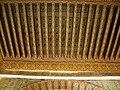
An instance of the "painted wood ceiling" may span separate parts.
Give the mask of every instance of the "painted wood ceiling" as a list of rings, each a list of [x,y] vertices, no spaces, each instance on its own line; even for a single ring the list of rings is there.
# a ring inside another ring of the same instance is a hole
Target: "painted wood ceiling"
[[[119,83],[120,85],[120,81],[118,80],[75,80],[77,81],[73,80],[52,80],[36,79],[22,79],[16,78],[18,79],[14,78],[3,78],[1,79],[0,80],[0,89],[3,90],[14,90],[12,89],[17,90],[32,90],[30,89],[35,90],[119,90],[120,87]]]
[[[11,2],[1,2],[0,5],[0,43],[1,47],[0,49],[2,53],[4,60],[8,59],[12,60],[13,59],[19,59],[19,60],[23,59],[28,60],[26,59],[44,60],[48,61],[53,60],[69,60],[73,59],[78,60],[82,60],[86,59],[89,60],[91,59],[96,60],[94,59],[103,60],[107,59],[110,60],[119,60],[120,58],[120,7],[119,3],[115,3],[111,4],[107,3],[91,3],[69,2],[56,2],[43,1],[39,2],[15,2],[17,3]]]

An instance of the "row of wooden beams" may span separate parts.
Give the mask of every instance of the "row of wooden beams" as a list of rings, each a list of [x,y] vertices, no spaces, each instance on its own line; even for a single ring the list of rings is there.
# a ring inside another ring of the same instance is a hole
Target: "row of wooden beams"
[[[40,43],[40,56],[38,56],[38,58],[43,57],[43,55],[42,48],[43,50],[42,45],[42,40],[41,27],[41,20],[40,15],[41,17],[40,12],[40,6],[38,5],[41,5],[37,3],[37,8],[38,12],[37,10],[38,23],[38,30]]]
[[[55,20],[54,22],[55,10],[55,3],[52,3],[52,48],[53,58],[55,54],[55,49],[54,46],[55,48],[54,43],[54,26]]]
[[[113,4],[110,9],[110,11],[107,24],[105,32],[103,39],[102,46],[100,50],[100,59],[104,58],[103,57],[103,53],[105,48],[106,42],[108,35],[111,22],[113,14]]]
[[[68,42],[68,34],[69,22],[69,13],[70,9],[69,11],[70,3],[67,3],[67,16],[66,29],[66,39],[65,52],[65,58],[67,56],[67,52]]]
[[[3,16],[5,23],[5,25],[7,33],[10,46],[11,52],[12,57],[16,57],[15,56],[12,43],[11,37],[9,29],[8,22],[6,14],[6,12],[4,4],[2,4],[2,8],[3,14],[4,18]]]
[[[20,15],[18,3],[15,3],[16,15],[18,27],[19,37],[18,39],[20,39],[20,46],[19,48],[16,32],[15,28],[14,24],[15,25],[12,13],[11,4],[8,4],[8,8],[10,17],[10,21],[12,26],[12,31],[15,42],[15,47],[13,48],[13,46],[10,33],[9,28],[6,12],[4,4],[1,4],[4,18],[6,30],[7,32],[8,40],[10,44],[10,49],[12,57],[15,57],[14,51],[13,49],[16,48],[16,56],[19,57],[20,57],[20,50],[18,49],[21,49],[23,57],[25,57],[25,46],[23,41],[22,28],[20,20]],[[31,23],[32,30],[33,46],[30,46],[30,43],[28,31],[26,10],[25,3],[22,3],[23,14],[25,29],[25,34],[27,46],[27,57],[31,58],[31,47],[33,47],[33,58],[37,58],[36,41],[35,36],[34,23],[33,10],[32,3],[29,3],[30,7],[30,11]],[[97,39],[95,49],[94,55],[94,59],[97,59],[98,57],[98,53],[100,46],[100,41],[101,35],[103,31],[105,17],[107,12],[107,5],[104,5],[103,8],[102,15],[100,23],[100,27],[99,27]],[[111,21],[112,21],[114,5],[112,5],[109,13],[108,20],[105,32],[103,39],[102,46],[100,50],[100,59],[104,58],[103,57],[103,52],[104,52],[107,39],[110,27]],[[90,28],[92,9],[92,4],[90,4],[89,9],[87,23],[86,31],[85,36],[85,40],[84,45],[82,58],[87,59],[87,54],[86,56],[87,51],[87,47],[88,43]],[[92,58],[93,46],[95,38],[96,25],[97,25],[99,11],[100,5],[97,5],[96,8],[94,21],[93,25],[92,36],[90,42],[90,46],[88,54],[88,58],[90,59]],[[85,4],[82,4],[82,8],[80,20],[80,25],[78,42],[77,57],[77,58],[81,58],[80,51],[81,47],[82,29],[84,17],[85,8]],[[37,3],[37,7],[38,13],[37,11],[38,23],[38,30],[40,43],[40,55],[38,55],[38,57],[42,57],[43,55],[42,38],[41,27],[41,23],[40,4]],[[48,11],[47,13],[48,6],[46,2],[44,5],[45,10],[44,15],[45,13],[45,33],[46,39],[45,37],[46,43],[46,55],[47,59],[49,57],[49,53],[48,36]],[[74,8],[73,27],[72,37],[71,52],[71,58],[73,57],[74,51],[75,36],[76,24],[77,5],[77,3],[74,3]],[[66,33],[65,53],[65,57],[67,57],[68,45],[69,25],[70,9],[70,4],[68,1],[67,6],[67,12]],[[107,51],[105,57],[107,60],[108,56],[112,42],[116,27],[119,15],[119,8],[118,6],[116,15],[115,20],[110,38],[110,41],[108,45]],[[54,29],[55,29],[54,25],[55,21],[55,3],[52,3],[52,53],[54,58],[55,53],[54,36]],[[59,3],[59,48],[59,57],[61,57],[61,40],[62,32],[61,34],[62,24],[62,3]],[[5,48],[6,56],[9,57],[9,53],[2,26],[1,21],[0,22],[0,29]],[[120,30],[118,30],[117,37],[113,48],[112,53],[110,58],[113,59],[113,57],[117,44]],[[119,49],[115,57],[118,58],[119,56]]]
[[[25,28],[25,33],[27,34],[25,34],[27,46],[27,53],[28,53],[27,57],[30,58],[31,58],[30,45],[29,37],[28,30],[27,22],[26,13],[25,3],[22,3],[23,9],[23,15]]]
[[[95,36],[96,27],[98,18],[99,9],[99,5],[97,5],[96,9],[94,22],[93,27],[92,35],[90,45],[89,54],[88,52],[88,57],[89,59],[93,56],[91,54],[93,50],[93,44]]]
[[[79,81],[71,80],[42,80],[35,82],[25,86],[25,87],[18,88],[21,90],[92,90],[94,88],[96,90],[103,90],[103,87],[97,86],[93,84],[87,82],[81,81],[77,80]]]
[[[83,20],[84,14],[85,4],[82,4],[82,10],[80,22],[80,26],[79,37],[78,44],[77,57],[78,58],[82,58],[80,57],[79,57],[80,47],[81,49],[80,44],[81,43],[80,40],[81,42],[82,30]]]
[[[85,37],[85,42],[83,50],[83,58],[86,59],[87,57],[86,53],[87,45],[86,47],[88,40],[88,38],[89,34],[88,34],[90,30],[90,18],[91,20],[90,16],[91,18],[92,9],[92,5],[90,5],[89,10],[88,16],[87,25]]]
[[[98,54],[99,47],[100,39],[102,33],[104,22],[104,20],[106,12],[106,4],[103,8],[101,20],[99,29],[98,33],[98,37],[97,38],[95,51],[94,58],[97,59],[98,57],[97,53]]]
[[[112,4],[116,5],[120,5],[119,2],[119,0],[105,0],[107,1],[99,0],[94,0],[96,1],[90,0],[84,0],[86,1],[82,0],[84,1],[78,0],[73,0],[75,1],[71,0],[34,0],[30,1],[28,0],[22,1],[18,0],[12,1],[14,0],[4,0],[6,1],[3,0],[0,2],[5,3],[47,3],[45,2],[50,3],[54,3],[52,2],[57,3],[61,3],[59,2],[65,3],[69,2],[72,3],[77,1],[77,3],[82,4],[82,3],[89,4],[102,4],[100,5],[106,4],[110,4],[108,5]]]
[[[34,25],[33,14],[32,3],[30,3],[30,12],[31,22],[32,32],[32,36],[33,40],[32,38],[33,44],[32,48],[33,47],[34,54],[33,57],[36,58],[37,57],[36,50],[36,43],[35,36]]]
[[[110,38],[110,39],[107,50],[105,58],[106,58],[107,60],[108,56],[112,42],[115,30],[117,23],[119,15],[119,9],[118,7],[116,15],[115,20],[112,31]]]
[[[17,57],[20,57],[20,54],[18,46],[18,41],[17,40],[15,28],[13,18],[12,12],[10,4],[8,4],[8,7],[10,18],[11,23],[12,27],[13,35],[15,42],[14,40],[15,44],[15,45]],[[17,12],[17,9],[16,10]]]
[[[74,8],[74,13],[73,24],[73,28],[72,39],[71,52],[71,57],[72,59],[74,49],[74,45],[75,35],[76,23],[76,19],[77,7],[77,3],[75,3]]]
[[[18,24],[18,29],[20,41],[21,43],[20,42],[21,49],[23,56],[24,57],[25,57],[24,44],[23,45],[22,33],[20,21],[19,11],[17,2],[15,5],[16,9],[16,12]]]
[[[60,3],[59,6],[59,57],[61,57],[61,35],[62,23],[62,3]]]
[[[118,40],[120,36],[120,25],[119,27],[116,39],[115,40],[115,41],[112,51],[110,58],[113,59],[114,57],[112,56],[114,56],[116,45],[117,47]],[[119,51],[120,46],[120,44],[118,49],[117,56],[117,60],[119,55],[120,51],[119,53],[120,49]]]
[[[0,31],[5,49],[6,55],[5,55],[6,57],[9,57],[8,47],[7,47],[7,43],[5,39],[4,32],[1,24],[1,20],[0,20]],[[4,56],[3,51],[1,51],[3,56]],[[1,45],[1,44],[0,44]],[[2,48],[2,47],[1,48]],[[2,49],[1,49],[2,50]]]
[[[47,22],[48,24],[47,13],[47,3],[45,3],[45,29],[46,41],[46,57],[50,56],[49,55],[48,44],[48,27]]]

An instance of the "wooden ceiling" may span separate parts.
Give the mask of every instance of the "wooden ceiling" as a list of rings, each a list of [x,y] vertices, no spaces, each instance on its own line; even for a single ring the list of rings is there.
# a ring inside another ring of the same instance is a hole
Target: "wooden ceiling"
[[[42,59],[47,58],[52,58],[56,57],[57,58],[61,57],[63,58],[96,59],[118,59],[120,54],[120,46],[119,48],[120,42],[120,36],[119,38],[120,32],[120,13],[119,9],[120,9],[118,5],[94,4],[88,4],[76,2],[66,2],[54,3],[46,2],[36,3],[33,2],[29,3],[1,3],[0,6],[0,10],[1,15],[0,20],[1,34],[1,48],[2,54],[4,57],[13,58],[22,58],[20,57],[29,58],[38,58]]]
[[[56,1],[28,1],[30,0],[22,1],[19,0],[15,1],[8,1],[10,0],[4,1],[5,0],[1,1],[0,2],[0,48],[3,59],[4,60],[11,60],[11,61],[15,60],[34,61],[75,61],[83,61],[88,60],[86,61],[93,60],[101,61],[99,60],[106,61],[114,61],[119,62],[120,58],[120,5],[119,1],[108,1],[103,2],[97,1],[84,1],[60,1],[54,0]]]

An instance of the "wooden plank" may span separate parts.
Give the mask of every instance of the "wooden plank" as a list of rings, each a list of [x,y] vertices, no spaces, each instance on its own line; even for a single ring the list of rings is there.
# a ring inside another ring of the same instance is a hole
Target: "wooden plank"
[[[37,57],[36,48],[36,44],[35,40],[36,42],[35,37],[34,24],[33,16],[33,12],[32,3],[30,3],[30,13],[31,21],[32,33],[33,43],[33,47],[34,51],[33,49],[34,53],[33,58],[36,58]]]
[[[86,51],[87,47],[88,46],[86,46],[88,41],[89,35],[88,34],[90,30],[89,31],[90,27],[89,29],[90,25],[90,22],[92,10],[92,3],[89,8],[88,17],[87,26],[86,30],[85,41],[83,51],[83,58],[86,59],[87,59]]]
[[[12,42],[9,29],[7,18],[5,10],[4,4],[2,4],[2,8],[3,14],[4,18],[3,16],[5,23],[6,30],[7,32],[8,38],[10,45],[11,53],[12,57],[16,57],[15,56],[13,48]]]
[[[43,51],[42,44],[42,40],[41,27],[41,20],[40,15],[41,17],[40,10],[40,6],[39,5],[41,4],[37,3],[37,8],[38,12],[37,10],[38,23],[38,30],[40,43],[40,55],[37,57],[43,57],[43,54],[42,49]]]
[[[55,20],[54,22],[55,18],[55,3],[52,3],[52,49],[53,57],[55,57],[55,52],[54,39],[54,30]]]
[[[67,23],[66,28],[66,37],[65,50],[65,57],[67,57],[67,53],[68,43],[68,34],[69,22],[69,13],[70,9],[69,11],[70,3],[68,1],[67,6],[67,20],[66,25]]]
[[[74,16],[73,23],[73,27],[72,40],[71,53],[71,59],[73,56],[74,47],[75,35],[76,24],[76,20],[77,8],[77,3],[75,3],[74,8]]]
[[[26,12],[25,3],[22,3],[23,9],[23,15],[25,27],[25,32],[26,32],[25,36],[27,41],[26,44],[27,42],[27,53],[28,53],[27,57],[30,58],[31,58],[31,54],[30,50],[31,52],[30,48],[30,44],[28,31],[27,20],[26,16]]]
[[[88,58],[91,59],[92,55],[91,55],[93,48],[93,44],[95,36],[96,27],[98,18],[99,10],[99,5],[97,5],[96,9],[94,22],[92,34],[90,45],[89,53],[88,54]]]
[[[107,50],[105,58],[106,58],[107,60],[108,56],[112,42],[115,31],[115,30],[117,23],[119,15],[119,9],[118,7],[117,11],[114,24],[110,38],[110,39]]]
[[[112,51],[110,58],[110,59],[114,59],[113,54],[114,56],[115,49],[117,45],[118,40],[120,36],[120,25],[119,27],[116,39],[115,40],[115,41]]]
[[[98,57],[97,53],[98,54],[99,47],[99,43],[101,35],[103,29],[102,29],[104,25],[104,20],[106,12],[106,5],[104,5],[103,8],[101,20],[100,25],[100,27],[98,31],[98,35],[96,43],[95,53],[94,54],[94,58],[97,59]]]
[[[103,57],[103,53],[105,48],[106,42],[108,35],[111,22],[112,21],[113,11],[114,6],[112,4],[108,18],[108,20],[105,32],[103,40],[101,49],[100,50],[100,59],[104,58]]]
[[[47,3],[45,3],[45,28],[46,40],[46,55],[47,53],[46,57],[48,58],[49,56],[48,43],[48,26],[47,13]]]
[[[20,17],[19,13],[18,4],[16,2],[15,6],[16,8],[16,12],[18,24],[18,29],[20,41],[21,43],[20,42],[21,46],[21,50],[23,55],[21,56],[24,57],[25,57],[24,44],[23,45],[22,33],[20,21]]]
[[[82,4],[82,9],[80,21],[80,29],[79,34],[78,47],[77,54],[77,58],[81,58],[80,54],[79,56],[80,48],[81,48],[80,45],[81,41],[80,43],[81,39],[82,31],[83,20],[84,14],[85,4]]]
[[[62,3],[60,3],[59,6],[59,57],[61,57],[61,35],[62,23]]]
[[[119,54],[120,56],[120,46],[119,46],[116,57],[116,60],[120,60]]]
[[[0,42],[0,62],[2,60],[2,56],[4,58],[5,57],[2,47]]]
[[[18,44],[16,33],[14,24],[12,12],[10,4],[8,4],[8,6],[10,18],[11,23],[12,27],[13,35],[15,41],[13,42],[15,42],[16,54],[17,57],[20,57],[20,54]]]
[[[4,34],[1,22],[1,19],[0,21],[0,32],[3,40],[4,48],[5,46],[6,55],[4,56],[9,57],[9,53],[7,45]]]

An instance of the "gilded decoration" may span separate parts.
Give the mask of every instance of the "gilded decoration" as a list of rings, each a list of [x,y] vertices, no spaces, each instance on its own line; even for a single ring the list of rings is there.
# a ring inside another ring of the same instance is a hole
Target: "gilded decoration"
[[[120,73],[120,2],[115,0],[116,1],[110,0],[95,0],[97,1],[91,0],[64,0],[58,1],[60,0],[53,0],[51,1],[45,0],[46,1],[38,0],[33,1],[25,0],[26,1],[20,0],[15,1],[11,0],[5,0],[7,1],[2,0],[0,3],[0,69],[3,70],[35,70],[48,71],[66,71],[89,72],[111,72]]]

